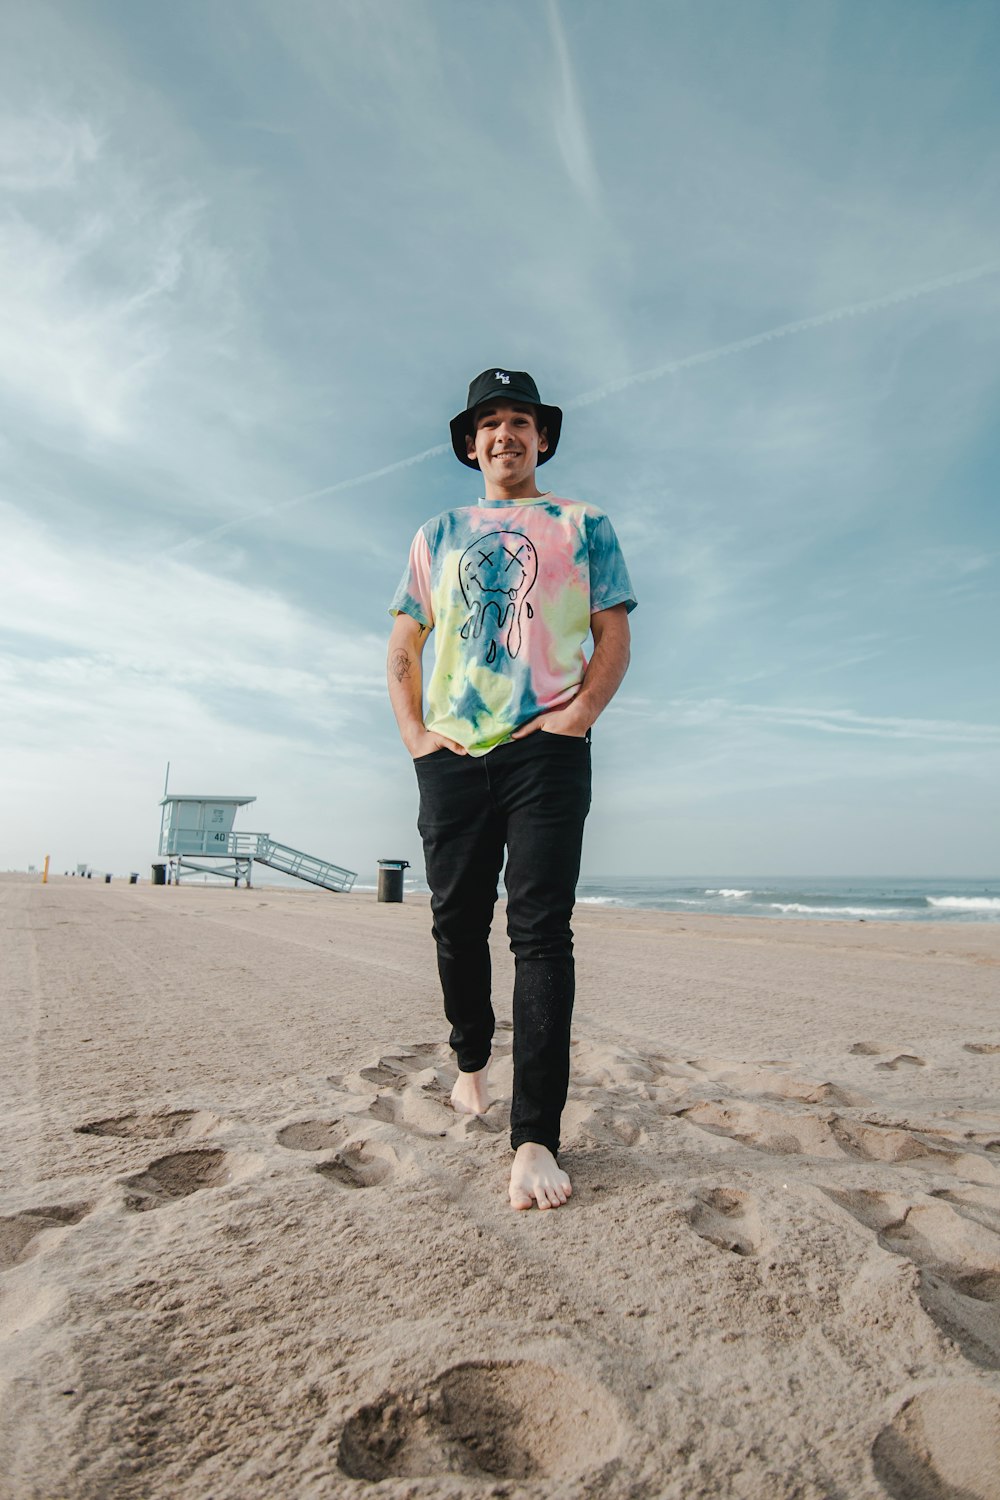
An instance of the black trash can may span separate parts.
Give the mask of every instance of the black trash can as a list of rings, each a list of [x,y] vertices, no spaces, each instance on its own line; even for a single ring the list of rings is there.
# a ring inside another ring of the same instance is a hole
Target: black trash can
[[[403,899],[405,869],[410,867],[408,861],[396,859],[379,859],[377,898],[379,902],[390,902],[401,903]]]
[[[105,883],[111,884],[112,876],[110,873],[106,873],[104,879],[105,877]]]
[[[151,865],[152,883],[154,886],[161,885],[166,885],[166,867],[165,863],[155,863]]]
[[[139,877],[138,872],[131,872],[130,874],[129,881],[130,885],[137,885],[138,879]]]

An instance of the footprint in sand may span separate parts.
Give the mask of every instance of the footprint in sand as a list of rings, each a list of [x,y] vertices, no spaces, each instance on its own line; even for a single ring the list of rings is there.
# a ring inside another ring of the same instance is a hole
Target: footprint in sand
[[[724,1187],[700,1189],[695,1195],[695,1202],[686,1214],[687,1220],[700,1237],[722,1249],[741,1256],[755,1257],[762,1248],[764,1236],[759,1214],[750,1196],[740,1190]]]
[[[992,1229],[964,1215],[937,1197],[918,1202],[896,1193],[857,1189],[827,1189],[826,1196],[875,1233],[882,1247],[911,1261],[921,1272],[919,1292],[921,1304],[943,1331],[960,1344],[969,1359],[995,1369],[1000,1363],[1000,1237]]]
[[[178,1152],[158,1159],[143,1171],[122,1181],[126,1191],[126,1208],[136,1212],[145,1212],[161,1208],[202,1190],[219,1187],[232,1180],[232,1160],[229,1154],[219,1148]]]
[[[447,1135],[455,1126],[458,1118],[448,1102],[448,1094],[443,1090],[435,1090],[431,1093],[421,1089],[405,1088],[400,1091],[380,1094],[370,1103],[368,1111],[372,1118],[413,1134],[427,1138],[438,1138]],[[491,1119],[489,1129],[499,1128]],[[490,1114],[495,1115],[497,1111],[491,1110]]]
[[[1000,1396],[972,1382],[955,1382],[924,1390],[907,1400],[872,1444],[874,1474],[893,1500],[996,1500],[1000,1490]]]
[[[71,1205],[51,1205],[29,1210],[0,1219],[0,1271],[5,1271],[36,1253],[42,1247],[36,1243],[37,1237],[47,1231],[63,1229],[78,1222],[89,1213],[93,1205],[89,1203],[79,1203]]]
[[[990,1043],[968,1043],[964,1044],[964,1050],[977,1055],[991,1055],[1000,1054],[1000,1044]]]
[[[898,1126],[847,1119],[834,1112],[815,1114],[805,1111],[784,1111],[740,1100],[725,1102],[705,1100],[675,1112],[681,1117],[712,1134],[728,1136],[753,1149],[767,1153],[894,1163],[959,1175],[971,1181],[991,1183],[1000,1179],[987,1155],[969,1150],[956,1151],[950,1142],[927,1133],[918,1134]]]
[[[317,1164],[315,1171],[328,1180],[348,1189],[359,1189],[375,1187],[385,1183],[394,1173],[398,1164],[398,1157],[391,1147],[381,1142],[356,1141],[337,1152],[333,1159]]]
[[[848,1052],[853,1055],[871,1057],[881,1056],[887,1060],[875,1063],[876,1070],[895,1071],[902,1067],[924,1068],[928,1066],[927,1061],[915,1053],[905,1052],[897,1052],[887,1043],[860,1041],[849,1046]],[[893,1054],[890,1058],[887,1054]]]
[[[634,1146],[644,1138],[647,1125],[658,1120],[658,1112],[645,1109],[627,1096],[618,1102],[602,1099],[597,1104],[593,1103],[593,1089],[573,1089],[563,1115],[562,1131],[567,1145],[575,1147],[596,1145],[601,1146]]]
[[[449,1049],[444,1043],[422,1043],[389,1048],[381,1055],[377,1063],[360,1069],[356,1076],[362,1087],[367,1084],[396,1089],[404,1088],[414,1074],[424,1073],[444,1067],[449,1059]]]
[[[625,1437],[609,1393],[550,1366],[523,1361],[491,1361],[454,1366],[422,1390],[388,1392],[358,1410],[343,1428],[338,1455],[339,1469],[350,1477],[375,1483],[392,1478],[417,1479],[461,1476],[468,1479],[530,1481],[578,1479],[586,1473],[596,1483],[598,1470],[616,1458]]]
[[[630,1093],[642,1094],[642,1085],[655,1087],[668,1079],[688,1080],[690,1076],[685,1067],[658,1053],[643,1053],[634,1049],[613,1046],[583,1039],[572,1043],[571,1079],[578,1089],[595,1089],[624,1088]]]
[[[932,1190],[931,1196],[949,1203],[956,1207],[958,1212],[989,1229],[1000,1233],[1000,1193],[997,1189],[975,1185],[964,1188]]]
[[[313,1152],[329,1149],[340,1145],[348,1138],[350,1131],[344,1123],[337,1119],[323,1120],[309,1119],[290,1123],[277,1131],[276,1139],[280,1145],[289,1150]]]
[[[152,1139],[171,1139],[204,1136],[219,1125],[218,1117],[204,1110],[180,1110],[164,1113],[130,1114],[93,1121],[75,1128],[75,1133],[110,1137]]]
[[[866,1107],[871,1101],[864,1095],[826,1081],[802,1078],[781,1069],[787,1065],[777,1063],[747,1064],[735,1063],[717,1058],[708,1057],[690,1060],[689,1065],[711,1081],[740,1091],[766,1098],[795,1101],[813,1104],[823,1103],[854,1107]]]
[[[826,1195],[867,1227],[876,1231],[883,1246],[946,1278],[965,1294],[986,1302],[1000,1301],[1000,1237],[991,1229],[965,1217],[939,1198],[915,1201],[897,1193],[862,1189],[828,1189]]]
[[[1000,1111],[983,1108],[965,1108],[959,1107],[945,1112],[945,1117],[956,1122],[962,1129],[966,1138],[974,1138],[979,1134],[986,1132],[995,1132],[1000,1125]]]
[[[395,1044],[383,1051],[376,1063],[362,1068],[345,1079],[329,1080],[347,1092],[368,1100],[367,1112],[373,1119],[408,1133],[428,1139],[484,1134],[495,1135],[509,1123],[510,1059],[511,1047],[502,1030],[493,1047],[494,1065],[490,1083],[499,1096],[485,1117],[458,1115],[449,1104],[456,1073],[449,1049],[444,1043]],[[372,1099],[373,1086],[378,1092]]]

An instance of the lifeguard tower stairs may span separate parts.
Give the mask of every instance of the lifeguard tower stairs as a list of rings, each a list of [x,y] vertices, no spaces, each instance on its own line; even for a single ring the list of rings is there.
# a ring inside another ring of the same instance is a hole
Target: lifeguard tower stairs
[[[254,861],[329,891],[351,891],[357,873],[273,840],[268,833],[233,831],[233,824],[237,810],[256,801],[255,797],[172,795],[162,798],[159,855],[165,859],[170,882],[178,884],[184,874],[200,873],[232,879],[235,885],[251,886]]]

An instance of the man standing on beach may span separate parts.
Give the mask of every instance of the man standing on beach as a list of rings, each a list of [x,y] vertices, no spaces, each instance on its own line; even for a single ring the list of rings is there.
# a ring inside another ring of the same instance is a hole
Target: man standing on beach
[[[629,613],[637,603],[614,530],[602,510],[538,491],[535,467],[552,459],[559,440],[563,412],[541,402],[534,380],[526,373],[491,367],[470,384],[466,408],[450,424],[455,457],[483,475],[485,494],[476,504],[446,511],[425,524],[414,538],[406,570],[389,609],[395,615],[388,655],[389,694],[402,738],[414,761],[420,796],[418,827],[422,836],[445,1009],[460,1070],[451,1099],[456,1111],[484,1115],[492,1102],[487,1081],[494,1025],[488,940],[506,848],[507,931],[515,957],[511,1204],[518,1209],[559,1207],[571,1196],[570,1179],[558,1164],[559,1126],[568,1086],[574,966],[570,923],[591,791],[590,728],[619,688],[629,661]],[[424,710],[422,651],[432,629],[437,647]],[[584,648],[589,634],[595,647],[588,663]]]

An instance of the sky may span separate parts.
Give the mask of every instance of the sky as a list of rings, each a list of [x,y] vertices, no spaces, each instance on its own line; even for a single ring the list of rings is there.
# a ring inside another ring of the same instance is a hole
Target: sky
[[[257,796],[236,822],[370,876],[380,856],[420,861],[414,777],[384,694],[386,612],[416,528],[443,509],[476,502],[478,478],[451,455],[447,424],[487,365],[527,370],[565,417],[559,453],[538,475],[554,493],[603,506],[617,529],[638,596],[630,674],[594,731],[595,794],[584,874],[996,875],[1000,827],[998,630],[1000,409],[1000,11],[993,2],[784,0],[280,0],[55,3],[7,8],[0,72],[0,865],[150,872],[168,760],[171,792]]]

